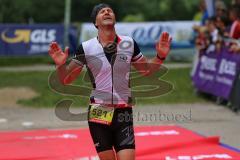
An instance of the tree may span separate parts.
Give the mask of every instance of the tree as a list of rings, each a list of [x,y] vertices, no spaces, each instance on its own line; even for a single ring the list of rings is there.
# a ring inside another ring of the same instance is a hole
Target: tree
[[[71,17],[72,22],[90,22],[91,20],[90,16],[92,9],[95,4],[102,3],[107,3],[111,5],[114,10],[116,14],[117,21],[133,21],[137,20],[142,21],[154,21],[177,20],[192,20],[194,14],[197,12],[198,8],[199,0],[155,0],[148,1],[144,0],[119,0],[115,1],[111,0],[72,0],[72,4]],[[64,16],[64,1],[60,0],[43,0],[39,1],[35,0],[0,0],[0,23],[28,23],[32,18],[35,23],[62,23]],[[223,0],[226,1],[230,2],[227,0]]]

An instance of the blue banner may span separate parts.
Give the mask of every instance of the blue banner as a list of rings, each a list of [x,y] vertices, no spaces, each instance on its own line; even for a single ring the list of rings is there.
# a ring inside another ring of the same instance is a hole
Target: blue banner
[[[225,48],[220,52],[202,53],[199,59],[198,65],[195,73],[192,78],[194,86],[200,91],[211,94],[215,96],[221,97],[227,99],[229,99],[237,74],[240,70],[240,55],[235,53],[231,53]]]
[[[48,51],[49,43],[53,41],[57,41],[62,48],[64,45],[64,26],[60,24],[37,24],[31,25],[9,24],[0,24],[0,55],[14,56],[27,55],[46,54]],[[77,29],[73,27],[71,27],[69,32],[69,36],[70,48],[76,48],[77,42]]]

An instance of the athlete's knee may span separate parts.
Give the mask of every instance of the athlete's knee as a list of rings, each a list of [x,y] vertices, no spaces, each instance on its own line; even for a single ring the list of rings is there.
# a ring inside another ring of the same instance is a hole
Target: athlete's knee
[[[116,160],[114,151],[112,150],[106,150],[108,151],[103,151],[98,153],[99,159],[102,160]]]
[[[135,160],[135,149],[125,149],[118,151],[117,154],[117,160]]]

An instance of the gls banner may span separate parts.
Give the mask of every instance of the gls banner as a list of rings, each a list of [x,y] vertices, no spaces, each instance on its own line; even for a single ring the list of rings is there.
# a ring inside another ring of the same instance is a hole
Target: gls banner
[[[0,55],[30,55],[42,53],[47,53],[48,51],[49,43],[53,41],[54,41],[58,42],[62,47],[63,45],[64,28],[63,25],[57,24],[39,24],[29,25],[7,24],[1,24],[0,27]],[[77,30],[72,27],[71,26],[69,38],[70,38],[70,43],[76,43],[71,45],[76,45],[77,37],[76,31]]]
[[[234,84],[234,80],[236,79],[237,74],[240,70],[240,55],[238,54],[230,53],[227,48],[224,48],[220,53],[212,52],[208,54],[204,53],[200,56],[197,68],[195,73],[192,78],[194,85],[198,90],[217,96],[227,99],[229,99]]]
[[[129,36],[135,39],[139,46],[142,47],[155,47],[155,42],[159,39],[160,35],[163,31],[166,31],[170,33],[173,39],[172,42],[172,48],[193,48],[194,44],[192,43],[193,35],[193,31],[192,29],[193,25],[197,24],[200,22],[188,21],[169,21],[167,22],[153,22],[131,23],[117,23],[115,27],[118,34],[123,35]],[[97,35],[97,30],[92,23],[83,23],[81,31],[81,35],[80,40],[82,42],[94,37]]]

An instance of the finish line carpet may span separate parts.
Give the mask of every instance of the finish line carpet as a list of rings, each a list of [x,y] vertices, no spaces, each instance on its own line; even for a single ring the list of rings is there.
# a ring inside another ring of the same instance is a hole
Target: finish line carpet
[[[219,137],[205,137],[186,129],[176,126],[150,126],[146,127],[135,127],[136,147],[136,160],[225,160],[223,159],[232,160],[240,160],[240,152],[236,149],[222,145],[219,141]],[[36,130],[30,131],[0,132],[0,160],[98,160],[97,156],[92,139],[91,141],[89,130],[87,129],[56,130]]]

